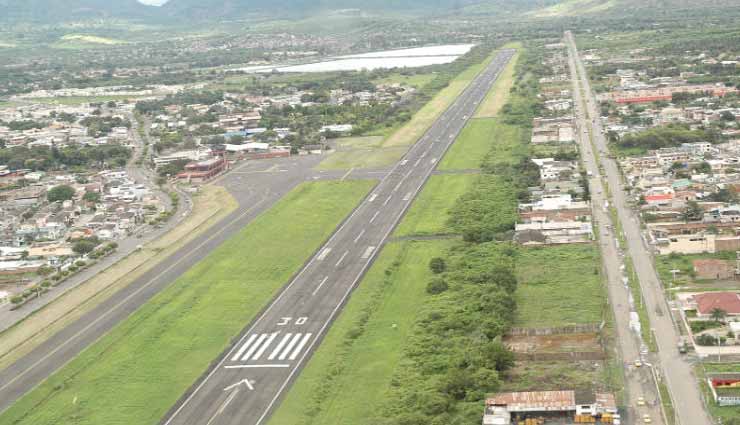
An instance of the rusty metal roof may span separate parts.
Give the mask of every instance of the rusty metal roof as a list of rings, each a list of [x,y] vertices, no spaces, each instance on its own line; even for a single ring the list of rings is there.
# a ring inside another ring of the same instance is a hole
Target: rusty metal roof
[[[519,392],[499,393],[486,400],[486,405],[493,405],[506,406],[510,412],[525,411],[562,411],[575,409],[575,391],[540,391],[538,392]]]

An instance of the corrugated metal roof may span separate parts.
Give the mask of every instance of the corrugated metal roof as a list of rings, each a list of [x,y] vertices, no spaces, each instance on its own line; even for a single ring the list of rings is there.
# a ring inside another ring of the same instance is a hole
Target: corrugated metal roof
[[[519,392],[499,393],[486,400],[486,405],[499,405],[506,406],[508,410],[512,412],[523,411],[534,411],[538,410],[557,411],[570,410],[574,409],[576,404],[574,391],[541,391],[539,392]]]

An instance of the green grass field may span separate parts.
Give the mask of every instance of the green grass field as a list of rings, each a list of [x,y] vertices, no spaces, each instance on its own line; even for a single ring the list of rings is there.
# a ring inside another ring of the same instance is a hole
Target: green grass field
[[[493,118],[482,118],[470,120],[437,168],[445,170],[475,169],[480,167],[485,156],[490,154],[502,158],[516,158],[520,155],[526,153],[527,146],[521,143],[522,130],[515,126],[505,124]]]
[[[736,406],[720,406],[715,402],[708,384],[705,379],[707,373],[736,373],[740,372],[740,363],[705,363],[694,366],[694,368],[700,384],[701,389],[705,397],[708,409],[712,417],[720,423],[735,423],[729,421],[740,421],[740,407]]]
[[[416,88],[420,88],[432,81],[435,77],[434,73],[417,74],[409,75],[404,75],[400,73],[394,73],[380,79],[374,80],[373,83],[378,84],[400,84],[412,86]]]
[[[459,197],[471,189],[475,181],[481,176],[468,174],[450,175],[432,175],[410,208],[405,217],[395,232],[396,236],[448,234],[453,231],[447,224],[450,211]]]
[[[535,248],[522,248],[516,261],[519,284],[517,291],[517,303],[518,317],[516,326],[525,327],[548,327],[601,322],[606,301],[605,289],[601,283],[600,260],[597,247],[591,244],[580,244]]]
[[[375,183],[370,181],[304,183],[296,188],[269,210],[223,244],[93,345],[41,385],[25,396],[0,416],[0,423],[45,425],[72,424],[155,424],[239,332],[293,275],[371,188]]]
[[[391,243],[384,248],[345,308],[269,423],[273,425],[341,424],[370,425],[377,416],[377,409],[387,397],[392,377],[399,363],[404,345],[416,319],[415,313],[427,298],[425,287],[431,275],[428,265],[430,258],[443,255],[454,241],[408,241]]]

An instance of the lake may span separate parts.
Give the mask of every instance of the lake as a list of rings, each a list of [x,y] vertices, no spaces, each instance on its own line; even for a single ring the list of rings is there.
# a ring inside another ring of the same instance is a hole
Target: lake
[[[325,61],[295,65],[276,65],[239,68],[239,70],[251,73],[264,73],[276,70],[280,72],[293,72],[297,73],[308,72],[352,71],[395,68],[400,67],[417,67],[440,64],[444,64],[452,62],[473,48],[475,44],[452,44],[382,51],[335,57]]]

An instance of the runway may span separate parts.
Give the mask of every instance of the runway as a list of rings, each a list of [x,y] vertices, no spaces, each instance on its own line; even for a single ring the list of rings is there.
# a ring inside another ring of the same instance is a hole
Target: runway
[[[238,340],[215,362],[213,366],[177,403],[162,422],[166,425],[257,425],[265,423],[316,348],[357,284],[447,150],[485,97],[500,72],[513,55],[514,50],[502,50],[457,99],[437,120],[342,224],[324,246],[320,248],[306,265],[254,322],[247,326]]]

